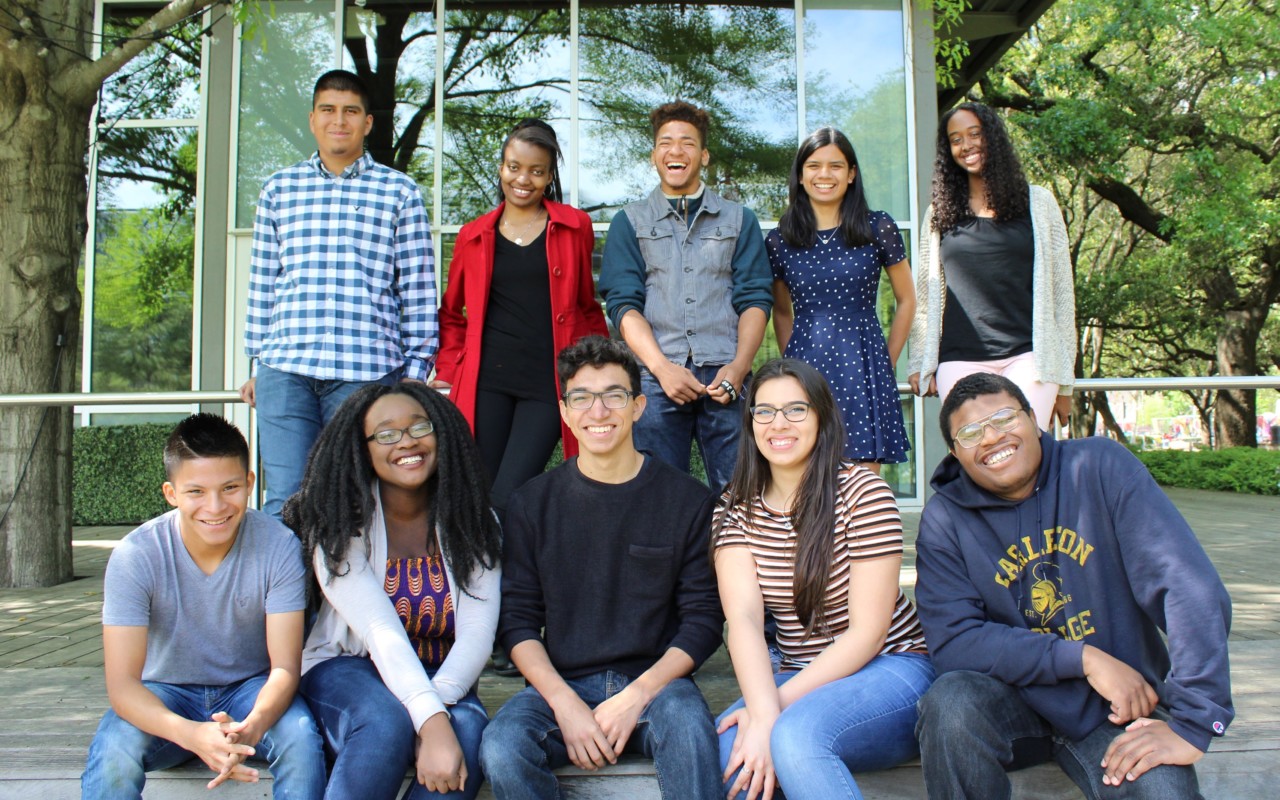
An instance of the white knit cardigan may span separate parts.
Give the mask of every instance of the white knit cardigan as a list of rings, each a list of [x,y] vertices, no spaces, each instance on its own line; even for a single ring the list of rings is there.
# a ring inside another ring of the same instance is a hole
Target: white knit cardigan
[[[1032,348],[1037,380],[1059,385],[1059,395],[1070,395],[1075,378],[1075,362],[1077,350],[1074,284],[1066,229],[1060,209],[1052,193],[1043,187],[1032,185],[1030,189],[1030,210],[1034,240]],[[940,255],[940,235],[932,226],[933,209],[931,205],[925,214],[916,274],[917,307],[911,330],[908,373],[920,373],[919,392],[924,393],[937,369],[946,295],[946,282]]]

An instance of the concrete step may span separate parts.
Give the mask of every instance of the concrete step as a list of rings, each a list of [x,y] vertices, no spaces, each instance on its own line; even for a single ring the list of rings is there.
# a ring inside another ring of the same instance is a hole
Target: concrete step
[[[1275,796],[1275,750],[1241,750],[1226,752],[1210,752],[1197,766],[1203,795],[1214,800],[1256,800]],[[591,773],[570,767],[558,771],[565,800],[661,800],[651,761],[629,756],[617,765]],[[11,753],[0,752],[0,762],[8,765],[0,782],[0,800],[80,800],[78,775],[50,775],[48,770],[34,770],[7,760]],[[858,774],[858,784],[867,800],[919,800],[926,797],[919,765],[914,763],[890,770]],[[1080,800],[1084,796],[1054,764],[1046,764],[1011,774],[1014,797],[1020,800]],[[209,773],[202,766],[187,765],[178,768],[149,774],[144,798],[148,800],[208,800],[211,796],[204,787]],[[256,784],[228,784],[218,789],[216,800],[271,800],[271,780],[268,772],[263,768],[264,779]],[[486,783],[479,796],[480,800],[495,800]]]

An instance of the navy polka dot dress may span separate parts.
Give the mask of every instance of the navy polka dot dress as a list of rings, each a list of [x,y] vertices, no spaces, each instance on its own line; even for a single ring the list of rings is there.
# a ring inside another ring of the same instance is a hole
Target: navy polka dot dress
[[[818,369],[830,383],[846,429],[845,456],[853,460],[887,463],[905,463],[909,446],[905,431],[900,401],[884,335],[876,315],[876,300],[880,271],[905,259],[905,250],[899,230],[889,214],[876,210],[870,216],[875,242],[861,247],[848,248],[837,229],[821,231],[812,248],[790,247],[776,229],[767,236],[766,244],[774,278],[785,283],[793,300],[794,328],[784,355],[803,360]]]

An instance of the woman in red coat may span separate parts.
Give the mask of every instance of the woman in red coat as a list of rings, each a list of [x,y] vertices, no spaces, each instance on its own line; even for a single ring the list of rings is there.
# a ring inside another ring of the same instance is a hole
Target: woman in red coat
[[[435,386],[451,385],[450,396],[471,425],[492,483],[491,500],[501,517],[509,493],[542,471],[558,439],[563,436],[565,456],[576,454],[577,440],[561,427],[555,357],[560,350],[587,334],[608,334],[592,278],[593,229],[588,215],[560,202],[563,196],[557,168],[562,157],[554,131],[542,120],[526,119],[517,124],[503,145],[500,172],[502,203],[493,211],[465,225],[457,236],[440,314],[441,338]]]

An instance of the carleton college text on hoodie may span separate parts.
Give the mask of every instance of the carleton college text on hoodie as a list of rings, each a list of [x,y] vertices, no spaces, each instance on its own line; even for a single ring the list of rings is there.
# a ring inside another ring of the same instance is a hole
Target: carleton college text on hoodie
[[[923,511],[917,543],[917,606],[937,672],[970,669],[1020,688],[1023,699],[1062,734],[1078,742],[1106,720],[1110,706],[1082,676],[1083,644],[1090,644],[1135,668],[1154,687],[1171,716],[1170,728],[1199,749],[1206,750],[1213,735],[1221,736],[1232,719],[1227,646],[1231,609],[1226,589],[1189,526],[1137,458],[1119,444],[1101,437],[1059,442],[1042,433],[1043,456],[1035,492],[1023,501],[1006,501],[976,486],[953,456],[946,457],[931,480],[935,493]]]

